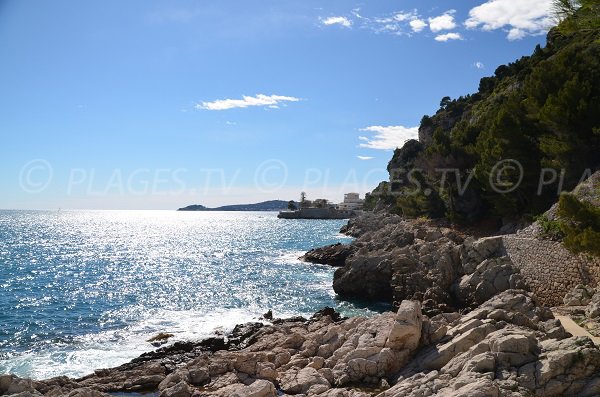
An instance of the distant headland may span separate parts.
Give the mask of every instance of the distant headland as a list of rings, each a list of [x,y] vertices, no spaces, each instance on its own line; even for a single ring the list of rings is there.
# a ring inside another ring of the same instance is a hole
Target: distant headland
[[[290,201],[281,200],[271,200],[258,203],[250,204],[242,204],[228,205],[211,208],[201,205],[190,205],[179,209],[176,211],[280,211],[289,208]],[[293,201],[291,201],[295,206],[298,204]]]

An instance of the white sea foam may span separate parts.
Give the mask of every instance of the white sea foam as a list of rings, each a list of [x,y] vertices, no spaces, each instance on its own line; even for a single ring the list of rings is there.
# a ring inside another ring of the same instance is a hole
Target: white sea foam
[[[275,259],[275,263],[278,264],[286,264],[303,263],[299,258],[304,255],[307,251],[296,250],[298,251],[292,251],[284,253],[279,256]]]
[[[230,332],[237,324],[259,320],[260,311],[254,312],[240,309],[216,310],[208,314],[202,314],[192,311],[171,311],[163,310],[157,311],[147,318],[124,329],[107,331],[78,337],[71,344],[58,344],[12,356],[4,361],[5,370],[10,373],[26,375],[34,379],[44,379],[61,375],[79,377],[92,373],[95,369],[114,367],[125,363],[155,348],[146,340],[160,332],[166,332],[174,334],[169,343],[181,340],[197,341],[213,335],[217,332]]]
[[[332,267],[302,263],[297,259],[310,248],[348,239],[334,234],[342,222],[321,221],[292,223],[279,221],[274,214],[234,213],[185,213],[150,211],[87,211],[55,213],[0,211],[0,219],[14,238],[0,240],[0,372],[41,379],[59,375],[82,376],[101,368],[118,366],[154,348],[147,340],[161,331],[175,334],[170,342],[181,340],[198,340],[214,334],[215,328],[227,333],[235,324],[258,320],[270,308],[276,317],[307,316],[325,306],[336,306],[350,313],[352,307],[337,301],[331,287]]]

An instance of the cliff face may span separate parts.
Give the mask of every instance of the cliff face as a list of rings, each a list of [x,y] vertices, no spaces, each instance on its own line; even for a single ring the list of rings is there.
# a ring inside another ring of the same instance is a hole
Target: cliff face
[[[396,150],[389,164],[391,195],[383,195],[383,200],[392,205],[392,211],[409,216],[448,217],[454,221],[471,222],[491,218],[509,220],[543,212],[556,200],[559,186],[568,191],[579,183],[587,170],[595,171],[600,165],[600,40],[598,24],[571,26],[572,16],[548,34],[546,47],[536,47],[533,54],[497,68],[494,75],[482,79],[477,93],[455,99],[443,98],[436,115],[423,117],[419,131],[419,141],[408,141],[403,148]],[[600,20],[600,6],[577,11],[591,20]],[[501,167],[507,159],[519,164],[513,169]],[[418,170],[412,177],[413,182],[407,183],[407,170]],[[421,184],[418,194],[411,194],[415,189],[414,179]],[[547,184],[554,172],[561,177]],[[452,173],[442,173],[439,169],[453,169]],[[499,190],[494,182],[499,180],[503,188]]]

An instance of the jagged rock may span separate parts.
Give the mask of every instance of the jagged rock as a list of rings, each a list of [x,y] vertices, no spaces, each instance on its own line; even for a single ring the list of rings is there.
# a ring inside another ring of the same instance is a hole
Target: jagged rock
[[[461,259],[463,268],[465,274],[470,274],[474,272],[477,266],[487,259],[493,258],[502,255],[503,246],[502,237],[500,236],[482,238],[477,240],[471,239],[465,241],[464,247],[461,253]]]
[[[346,259],[355,252],[356,248],[355,246],[338,243],[329,246],[313,249],[298,259],[307,262],[321,264],[325,264],[336,267],[344,266]]]
[[[361,297],[372,300],[391,301],[392,295],[392,289],[390,282],[392,274],[391,261],[392,254],[384,254],[383,255],[361,256],[349,258],[345,266],[336,270],[334,277],[333,288],[336,293],[344,297]]]
[[[317,370],[311,367],[307,367],[302,369],[289,371],[281,378],[280,382],[281,388],[285,393],[296,394],[304,393],[305,394],[311,391],[314,393],[318,390],[322,392],[331,388],[330,384],[325,377],[320,374]]]
[[[192,395],[190,386],[183,380],[170,387],[166,388],[161,392],[160,397],[190,397]]]
[[[267,320],[273,320],[273,314],[272,310],[268,310],[268,311],[264,313],[262,317]]]
[[[71,392],[66,396],[69,397],[109,397],[110,395],[105,393],[99,392],[95,390],[87,388],[81,388],[83,389],[78,389]]]
[[[415,350],[419,345],[419,341],[421,337],[421,333],[423,320],[421,310],[420,303],[416,301],[403,301],[398,310],[395,321],[389,334],[385,346],[392,349],[404,349]]]
[[[563,300],[564,305],[569,306],[585,306],[589,304],[595,292],[594,288],[580,284],[578,285],[571,291],[566,294]]]
[[[466,304],[481,304],[495,295],[509,289],[526,289],[526,285],[517,268],[516,269],[508,256],[484,259],[470,274],[468,274],[462,277],[457,288],[457,294],[460,300]]]
[[[176,365],[165,356],[110,369],[97,371],[93,375],[75,380],[62,377],[39,382],[21,379],[8,375],[0,376],[0,393],[27,396],[57,396],[102,397],[108,392],[159,391],[162,397],[221,397],[242,396],[269,397],[277,395],[278,388],[285,395],[339,397],[506,396],[516,397],[526,395],[553,396],[571,395],[594,396],[600,394],[600,351],[588,338],[566,337],[566,332],[548,309],[539,306],[534,296],[522,290],[507,290],[496,295],[467,314],[443,313],[430,318],[423,315],[419,301],[401,301],[397,312],[388,312],[370,317],[341,318],[331,309],[325,309],[308,320],[280,320],[278,324],[256,327],[252,324],[237,327],[239,334],[247,334],[252,330],[253,343],[230,350],[191,350],[189,359]],[[178,361],[182,356],[176,349],[173,354]]]
[[[356,247],[356,251],[346,259],[346,265],[335,271],[333,286],[335,292],[344,297],[389,301],[399,304],[403,300],[419,300],[424,302],[423,308],[427,314],[435,314],[452,310],[451,305],[454,299],[449,295],[450,287],[462,271],[460,256],[461,246],[463,239],[450,229],[431,226],[423,221],[406,221],[398,217],[370,215],[364,218],[356,218],[351,226],[351,230],[360,230],[360,235],[351,245]]]
[[[28,393],[32,395],[41,395],[35,388],[35,384],[32,380],[24,379],[19,378],[13,375],[0,375],[0,395],[16,395],[22,393]]]
[[[564,338],[564,329],[560,340],[549,337],[545,330],[551,329],[552,316],[548,310],[538,307],[534,298],[525,291],[508,290],[487,301],[474,311],[451,322],[443,340],[424,350],[411,361],[400,374],[398,382],[388,390],[380,394],[379,397],[456,396],[514,396],[533,395],[546,396],[581,395],[590,396],[597,395],[600,388],[600,350],[587,338]],[[442,317],[437,317],[436,322],[448,322]]]
[[[595,319],[600,318],[600,293],[597,293],[593,295],[593,296],[585,311],[586,317],[590,319]]]

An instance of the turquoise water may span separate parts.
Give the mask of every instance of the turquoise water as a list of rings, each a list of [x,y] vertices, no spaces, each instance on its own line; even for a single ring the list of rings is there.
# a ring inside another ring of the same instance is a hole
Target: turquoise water
[[[324,306],[334,306],[347,315],[362,313],[366,310],[337,300],[331,288],[332,267],[300,263],[296,258],[312,247],[349,240],[337,232],[345,221],[278,220],[275,213],[220,212],[129,211],[0,211],[0,373],[12,373],[39,379],[59,375],[80,376],[91,373],[94,369],[119,365],[153,348],[146,340],[158,332],[171,332],[179,339],[200,339],[219,329],[228,330],[238,323],[254,320],[270,308],[275,316],[310,315]]]

